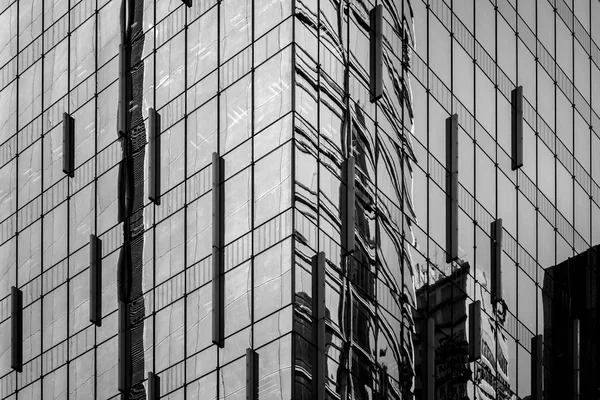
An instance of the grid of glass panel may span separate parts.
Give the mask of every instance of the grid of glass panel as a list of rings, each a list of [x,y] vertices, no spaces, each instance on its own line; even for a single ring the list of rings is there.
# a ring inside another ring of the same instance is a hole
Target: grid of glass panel
[[[600,237],[600,163],[594,155],[600,147],[600,120],[595,103],[600,96],[600,30],[592,22],[600,20],[600,3],[595,0],[419,0],[354,2],[347,0],[193,0],[190,8],[180,1],[139,0],[131,29],[144,44],[139,60],[126,74],[143,73],[140,100],[127,105],[144,117],[128,128],[146,130],[149,107],[161,114],[161,205],[148,201],[148,151],[144,159],[144,190],[135,215],[143,220],[143,251],[132,256],[144,266],[137,280],[143,300],[143,319],[136,322],[144,353],[133,368],[133,383],[143,390],[149,370],[161,376],[161,399],[237,399],[246,397],[246,347],[259,352],[259,399],[312,399],[315,346],[312,313],[311,257],[323,250],[327,259],[326,392],[330,399],[419,398],[424,390],[420,374],[425,346],[422,325],[427,318],[434,318],[438,368],[456,373],[436,378],[436,397],[523,399],[531,394],[531,337],[545,333],[545,299],[552,298],[552,278],[545,270],[589,249]],[[124,241],[124,222],[119,219],[119,172],[124,160],[117,126],[122,9],[122,0],[4,0],[0,8],[0,399],[118,399],[118,267]],[[211,153],[224,157],[225,283],[225,347],[212,344],[212,188]],[[446,264],[445,119],[459,114],[459,259]],[[370,57],[369,10],[383,5],[383,98],[369,102]],[[344,178],[342,164],[348,156],[356,157],[355,249],[349,254],[342,250]],[[89,322],[89,234],[102,239],[102,327]],[[23,373],[10,370],[10,286],[23,290]],[[503,305],[490,300],[490,223],[503,219]],[[524,86],[524,167],[511,171],[511,90]],[[468,303],[482,301],[482,359],[470,363],[466,358]],[[75,178],[62,172],[64,111],[75,119]]]

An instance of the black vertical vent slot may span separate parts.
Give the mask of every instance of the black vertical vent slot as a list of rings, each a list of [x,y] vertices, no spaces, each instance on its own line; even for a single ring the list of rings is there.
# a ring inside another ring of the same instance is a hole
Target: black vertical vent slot
[[[458,115],[454,114],[446,119],[446,220],[446,262],[450,263],[458,258],[458,157]]]
[[[22,348],[23,336],[23,329],[22,308],[23,306],[22,291],[13,286],[11,289],[11,368],[18,372],[22,372],[22,368],[23,352]]]
[[[481,303],[479,300],[469,304],[469,354],[471,362],[479,360],[481,356]]]
[[[383,9],[382,5],[378,5],[370,11],[370,102],[375,102],[382,97],[382,39]]]
[[[149,200],[153,202],[157,205],[160,205],[161,187],[161,164],[160,160],[161,154],[161,115],[152,108],[149,108],[149,124],[148,122],[149,131]]]
[[[92,234],[90,237],[90,274],[89,278],[90,298],[89,305],[90,303],[90,321],[97,326],[100,327],[102,322],[102,251],[101,253],[102,245],[102,240]]]
[[[213,153],[212,158],[213,185],[212,192],[212,204],[213,208],[212,221],[212,256],[213,278],[212,284],[213,292],[212,312],[213,322],[213,343],[222,348],[224,347],[224,265],[223,243],[224,241],[223,183],[224,163],[222,158],[217,153]]]
[[[531,357],[531,389],[532,393],[531,398],[533,400],[542,400],[542,380],[543,374],[542,370],[543,366],[542,362],[543,360],[542,356],[543,350],[543,335],[536,335],[531,340],[531,348],[532,352]],[[556,377],[559,379],[561,377]]]
[[[523,166],[523,87],[520,86],[511,91],[511,167],[513,171]]]
[[[348,254],[353,252],[355,248],[355,158],[351,156],[344,161],[342,171],[345,182],[345,191],[342,195],[343,212],[342,219],[342,251]]]
[[[119,48],[119,96],[118,119],[117,123],[118,127],[118,132],[120,136],[126,136],[127,132],[127,126],[128,122],[127,119],[129,106],[128,102],[127,89],[128,76],[127,75],[127,62],[128,54],[126,46],[120,43]]]
[[[160,377],[153,372],[148,372],[148,400],[156,400],[160,399]]]
[[[75,121],[66,111],[63,115],[63,172],[68,176],[72,178],[74,177],[75,155]]]
[[[246,351],[246,400],[258,400],[258,393],[259,363],[259,356],[257,352],[252,349],[248,348]]]
[[[131,385],[132,380],[131,347],[131,332],[129,324],[130,305],[119,300],[118,305],[118,315],[119,319],[118,328],[118,380],[118,389],[122,392],[127,392]]]
[[[425,341],[425,356],[424,365],[422,369],[422,383],[423,381],[422,390],[422,400],[435,400],[435,319],[431,317],[425,321],[424,337],[421,339]]]
[[[312,311],[314,323],[314,341],[316,348],[316,356],[315,365],[313,369],[313,398],[316,400],[325,400],[325,382],[327,370],[326,367],[326,327],[325,320],[326,314],[325,281],[326,271],[325,252],[320,252],[312,258]]]
[[[502,291],[502,238],[503,232],[502,223],[502,219],[498,219],[491,223],[490,234],[491,232],[491,241],[490,245],[491,251],[491,292],[492,302],[495,303],[503,300]]]

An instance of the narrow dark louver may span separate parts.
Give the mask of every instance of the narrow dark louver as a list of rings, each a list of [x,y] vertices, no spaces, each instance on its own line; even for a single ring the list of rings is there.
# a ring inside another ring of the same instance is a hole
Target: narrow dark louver
[[[149,108],[149,124],[148,122],[149,131],[149,199],[157,205],[160,205],[161,188],[161,177],[160,173],[161,169],[160,157],[161,153],[161,115],[152,108]]]
[[[424,368],[421,370],[423,375],[422,380],[423,383],[422,388],[423,393],[421,398],[424,400],[434,400],[435,396],[435,319],[431,317],[425,321],[426,326],[424,330],[425,336],[423,339],[426,343],[425,344],[426,351],[424,363]]]
[[[519,86],[511,92],[511,158],[512,170],[515,170],[523,166],[523,87]]]
[[[128,80],[127,71],[127,60],[128,56],[126,46],[120,43],[119,48],[119,95],[118,120],[117,122],[119,135],[125,136],[127,132],[127,126],[128,122],[127,119],[129,104],[127,104],[127,84]]]
[[[325,287],[326,265],[324,252],[320,252],[312,258],[312,291],[313,295],[312,302],[312,311],[314,322],[314,341],[316,348],[316,358],[313,370],[313,398],[316,400],[325,400],[326,359],[326,353],[325,349],[326,343],[326,327],[325,322],[326,310]]]
[[[580,385],[580,361],[581,339],[580,321],[578,318],[574,318],[571,327],[571,335],[570,346],[569,351],[571,355],[569,360],[570,364],[570,368],[572,372],[572,378],[573,382],[570,386],[574,387],[574,400],[578,400],[580,397],[579,389]]]
[[[543,365],[542,361],[543,361],[542,355],[543,353],[543,335],[536,335],[531,340],[531,393],[532,391],[531,400],[542,400],[542,379],[543,375],[542,371]]]
[[[390,394],[390,390],[395,390],[390,388],[390,379],[387,373],[387,369],[381,368],[379,370],[379,390],[373,398],[375,400],[386,400],[390,399],[391,395]]]
[[[118,355],[118,389],[122,392],[126,392],[131,385],[132,379],[131,356],[131,334],[129,320],[130,307],[128,303],[120,301],[118,303]]]
[[[89,278],[90,298],[89,305],[90,303],[90,321],[97,326],[100,327],[102,322],[102,251],[101,253],[102,243],[101,239],[92,234],[90,237],[90,274]]]
[[[259,367],[259,356],[257,352],[252,349],[247,348],[246,353],[246,400],[258,400],[258,389]]]
[[[23,351],[22,347],[23,337],[23,329],[22,308],[23,304],[22,295],[22,291],[13,286],[11,289],[11,368],[18,372],[22,372],[22,367]]]
[[[160,377],[153,372],[148,372],[148,400],[156,400],[160,399]]]
[[[479,300],[469,304],[469,350],[470,362],[476,361],[480,359],[481,355],[481,303]]]
[[[223,250],[224,234],[223,230],[224,224],[223,201],[223,160],[217,153],[213,153],[212,158],[213,183],[212,194],[212,204],[213,208],[212,221],[212,256],[213,278],[212,284],[213,292],[212,312],[213,324],[213,343],[220,347],[224,347],[224,279],[223,275],[224,271],[224,259]]]
[[[63,171],[66,175],[70,177],[74,177],[75,155],[75,121],[66,111],[63,115]]]
[[[503,232],[502,223],[502,219],[497,219],[491,223],[490,233],[491,237],[490,247],[491,251],[491,295],[493,303],[503,300],[502,291],[502,238]]]
[[[344,253],[348,254],[354,251],[355,247],[355,158],[351,156],[344,161],[342,171],[343,177],[344,175],[345,190],[342,194],[343,213],[342,218],[342,249]]]
[[[378,5],[370,11],[370,101],[373,103],[382,97],[382,37],[383,9],[382,5]]]
[[[446,220],[446,262],[450,263],[458,258],[458,163],[458,115],[454,114],[446,119]]]

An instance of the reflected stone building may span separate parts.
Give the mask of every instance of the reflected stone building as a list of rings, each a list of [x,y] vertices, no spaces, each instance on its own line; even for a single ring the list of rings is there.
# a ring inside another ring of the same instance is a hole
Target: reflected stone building
[[[417,290],[417,300],[419,315],[430,315],[435,319],[436,327],[434,340],[435,352],[435,398],[441,400],[493,399],[514,400],[508,376],[509,358],[506,336],[503,332],[504,325],[503,316],[491,305],[489,295],[485,296],[489,280],[485,273],[478,271],[478,279],[482,284],[477,297],[482,298],[481,309],[480,329],[481,357],[474,362],[469,356],[469,343],[477,338],[472,338],[469,328],[473,316],[469,314],[469,299],[475,298],[474,287],[468,284],[468,276],[474,272],[467,261],[462,263],[446,275],[438,276],[433,284],[425,284]],[[417,346],[416,369],[423,368],[425,351],[423,340],[423,321],[417,320],[416,340]],[[418,379],[417,392],[422,394],[424,379]]]
[[[549,400],[562,364],[559,326],[567,326],[590,355],[597,350],[592,289],[583,302],[581,272],[561,265],[600,241],[599,105],[600,93],[600,3],[595,0],[368,0],[0,0],[0,318],[0,399],[251,399],[429,400],[433,398]],[[481,303],[481,358],[469,360],[468,307]],[[580,396],[598,389],[597,381],[585,374],[597,365],[581,357]]]

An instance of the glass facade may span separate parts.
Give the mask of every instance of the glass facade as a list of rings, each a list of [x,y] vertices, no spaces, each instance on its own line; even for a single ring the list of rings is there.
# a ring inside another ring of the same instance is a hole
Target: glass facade
[[[596,0],[188,0],[2,0],[0,8],[0,399],[144,399],[150,395],[148,373],[159,376],[161,399],[253,399],[247,380],[247,348],[258,354],[256,392],[261,400],[555,399],[561,378],[583,399],[599,387],[597,247],[600,235],[600,106],[600,3]],[[324,268],[324,289],[314,282],[315,268]],[[515,166],[514,143],[522,146],[522,166]],[[516,113],[513,91],[522,87],[522,105]],[[222,343],[213,336],[214,321],[222,321]],[[65,140],[69,118],[73,120],[73,146]],[[482,315],[476,320],[467,310],[477,301]],[[64,171],[64,158],[74,159],[72,177]],[[522,143],[515,133],[515,118],[522,118]],[[540,380],[531,371],[539,358],[543,369]],[[215,175],[213,153],[223,163]],[[544,346],[541,354],[533,347],[540,336]],[[480,354],[473,358],[472,342],[480,344]],[[585,273],[572,272],[572,265],[585,265]],[[92,308],[102,319],[90,321]],[[15,369],[15,348],[22,358]],[[324,301],[323,316],[314,310]],[[381,23],[373,10],[381,6]],[[586,311],[571,312],[574,303]],[[324,252],[325,264],[314,262]],[[382,96],[373,95],[379,82]]]

